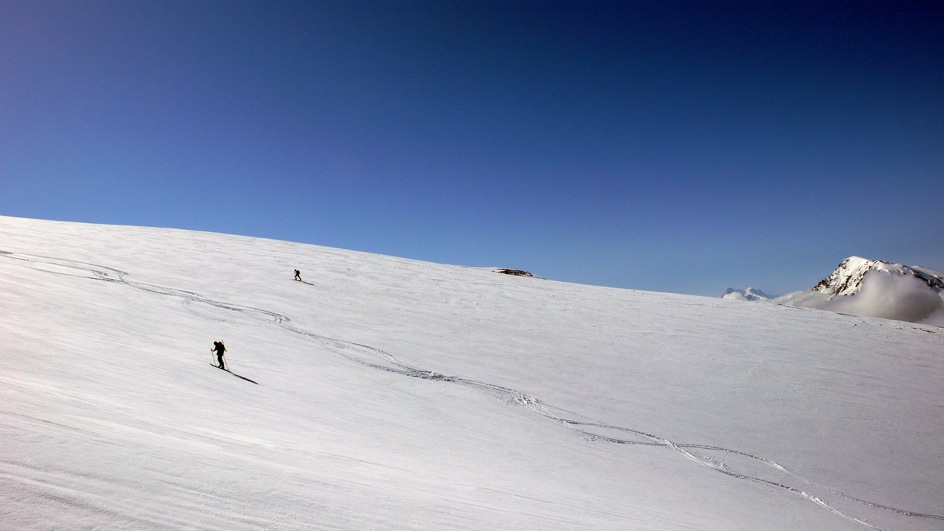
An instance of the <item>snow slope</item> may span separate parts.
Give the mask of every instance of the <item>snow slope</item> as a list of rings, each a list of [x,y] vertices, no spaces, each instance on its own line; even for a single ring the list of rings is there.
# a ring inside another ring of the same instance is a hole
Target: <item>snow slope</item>
[[[944,521],[944,333],[940,328],[765,304],[585,286],[293,243],[178,230],[92,225],[0,217],[0,523],[4,529],[865,529],[943,529]],[[225,340],[232,374],[210,367],[212,341]],[[292,281],[294,267],[306,282]]]

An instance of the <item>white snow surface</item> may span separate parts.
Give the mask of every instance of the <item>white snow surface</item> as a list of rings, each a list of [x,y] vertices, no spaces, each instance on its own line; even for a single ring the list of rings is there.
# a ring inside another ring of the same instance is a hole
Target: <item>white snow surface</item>
[[[579,285],[301,244],[220,234],[0,217],[0,525],[10,529],[943,529],[944,519],[944,330],[936,327],[772,305]],[[210,367],[212,341],[225,340],[230,373]],[[293,281],[294,268],[301,269],[304,282]]]
[[[832,311],[851,315],[877,317],[940,326],[944,326],[944,291],[940,286],[944,285],[944,273],[927,268],[867,259],[855,256],[842,260],[837,269],[811,290],[792,293],[773,299],[772,302],[786,305]]]

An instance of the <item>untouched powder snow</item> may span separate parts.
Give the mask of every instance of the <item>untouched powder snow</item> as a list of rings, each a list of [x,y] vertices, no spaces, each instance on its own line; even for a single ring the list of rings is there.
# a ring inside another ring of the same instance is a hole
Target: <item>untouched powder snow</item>
[[[944,529],[944,331],[936,327],[764,304],[586,286],[293,243],[177,230],[79,224],[0,217],[0,525],[13,529]],[[212,341],[224,340],[232,374],[210,367]]]

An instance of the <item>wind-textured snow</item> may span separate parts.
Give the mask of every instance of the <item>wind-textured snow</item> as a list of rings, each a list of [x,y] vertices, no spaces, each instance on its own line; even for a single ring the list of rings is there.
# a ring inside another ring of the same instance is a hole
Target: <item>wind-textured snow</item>
[[[944,529],[944,331],[936,327],[739,301],[593,287],[286,242],[179,230],[79,224],[0,217],[0,524],[7,529]],[[210,367],[212,341],[224,340],[232,374]],[[304,282],[293,281],[293,269],[301,269]]]

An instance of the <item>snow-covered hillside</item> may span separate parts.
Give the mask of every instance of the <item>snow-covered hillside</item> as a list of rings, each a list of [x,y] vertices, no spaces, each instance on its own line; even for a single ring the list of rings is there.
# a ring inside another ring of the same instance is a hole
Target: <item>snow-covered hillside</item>
[[[944,273],[917,266],[911,267],[879,260],[872,260],[854,256],[843,260],[835,270],[810,290],[793,293],[777,298],[774,302],[794,306],[827,310],[854,315],[877,317],[920,323],[944,326]]]
[[[738,301],[593,287],[293,243],[177,230],[78,224],[0,217],[0,524],[7,529],[943,529],[944,517],[944,332],[935,327]],[[225,340],[232,374],[210,367],[212,341]],[[305,282],[292,280],[296,267]]]

